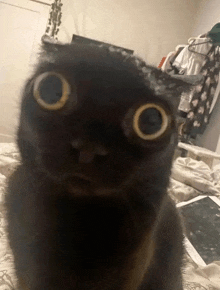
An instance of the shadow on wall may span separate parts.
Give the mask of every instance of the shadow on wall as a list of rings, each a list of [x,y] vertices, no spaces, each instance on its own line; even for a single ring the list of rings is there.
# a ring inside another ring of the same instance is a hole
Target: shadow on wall
[[[220,128],[219,124],[220,120],[220,95],[216,103],[207,128],[203,134],[203,135],[197,137],[197,145],[208,149],[214,151],[216,151],[216,148],[220,134]]]

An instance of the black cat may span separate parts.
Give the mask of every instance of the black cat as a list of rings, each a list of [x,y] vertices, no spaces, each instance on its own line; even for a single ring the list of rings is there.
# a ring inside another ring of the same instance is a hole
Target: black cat
[[[155,68],[148,66],[140,59],[120,51],[105,47],[87,46],[73,44],[63,45],[45,43],[39,65],[25,87],[22,100],[20,122],[18,133],[18,144],[22,159],[21,164],[10,178],[7,193],[8,227],[10,245],[14,253],[16,271],[19,281],[19,289],[40,290],[72,289],[77,290],[182,290],[181,270],[183,250],[181,224],[175,207],[168,197],[167,192],[173,155],[177,139],[175,118],[174,113],[178,95],[188,88],[182,81],[173,79]]]

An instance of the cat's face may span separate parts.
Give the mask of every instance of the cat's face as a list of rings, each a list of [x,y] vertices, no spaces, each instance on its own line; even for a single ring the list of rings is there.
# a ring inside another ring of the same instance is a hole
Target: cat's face
[[[74,188],[83,188],[86,192],[97,191],[101,188],[114,188],[129,181],[132,176],[143,176],[140,178],[151,178],[156,172],[160,175],[163,170],[167,171],[165,178],[167,178],[172,156],[175,131],[174,102],[185,85],[180,81],[175,81],[158,70],[149,67],[141,60],[119,52],[113,52],[106,48],[88,47],[77,45],[49,45],[44,52],[45,59],[40,63],[33,76],[27,83],[22,102],[21,117],[18,140],[23,159],[36,165],[46,174],[52,178],[62,181],[67,179]]]

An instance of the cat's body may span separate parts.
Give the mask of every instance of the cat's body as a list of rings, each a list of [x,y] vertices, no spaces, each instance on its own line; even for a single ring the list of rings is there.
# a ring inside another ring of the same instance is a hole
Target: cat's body
[[[46,49],[48,58],[39,65],[34,75],[26,85],[22,102],[20,124],[18,132],[18,143],[23,161],[9,180],[7,197],[9,241],[15,257],[16,272],[20,281],[20,290],[23,286],[31,290],[55,289],[91,290],[182,290],[182,281],[181,272],[183,249],[182,242],[183,236],[180,221],[174,205],[166,194],[175,144],[176,131],[172,105],[168,98],[183,85],[180,81],[175,82],[156,70],[148,67],[138,59],[130,58],[118,52],[111,52],[107,49],[72,45],[56,46],[50,45]],[[49,71],[62,74],[71,86],[71,92],[64,108],[52,111],[47,108],[41,108],[33,96],[33,83],[37,76]],[[170,114],[169,125],[162,137],[152,141],[143,140],[136,135],[130,124],[133,114],[141,105],[150,102],[158,103]],[[162,94],[158,86],[162,88],[163,82],[168,85]],[[141,71],[148,74],[145,80]],[[162,79],[157,87],[157,80]],[[133,62],[139,62],[138,66]]]

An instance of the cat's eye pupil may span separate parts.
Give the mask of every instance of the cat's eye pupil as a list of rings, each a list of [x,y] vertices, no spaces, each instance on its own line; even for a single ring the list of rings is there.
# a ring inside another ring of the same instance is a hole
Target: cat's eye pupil
[[[147,135],[153,134],[157,132],[161,129],[162,123],[162,116],[160,112],[155,108],[146,108],[141,114],[139,118],[139,127],[142,132]]]
[[[41,82],[39,90],[41,98],[44,101],[48,104],[53,104],[58,102],[61,98],[63,93],[62,88],[62,83],[61,79],[57,76],[53,75],[49,76],[48,76],[44,79]]]

